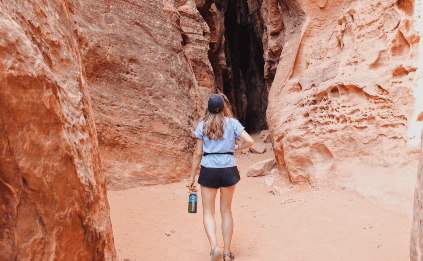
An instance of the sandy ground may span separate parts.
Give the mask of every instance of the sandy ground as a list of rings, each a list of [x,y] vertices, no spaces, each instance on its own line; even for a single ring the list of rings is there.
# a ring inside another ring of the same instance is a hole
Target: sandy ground
[[[264,260],[309,261],[367,261],[396,261],[409,260],[409,235],[411,227],[411,219],[404,215],[382,208],[352,192],[313,189],[306,185],[290,187],[285,177],[276,177],[273,185],[268,187],[264,182],[267,177],[247,178],[246,173],[249,166],[256,162],[273,157],[273,151],[262,154],[237,155],[237,161],[241,175],[233,200],[234,232],[232,244],[232,250],[237,260],[254,261]],[[122,191],[109,191],[108,195],[116,247],[119,259],[142,260],[209,260],[210,247],[202,223],[201,193],[199,197],[198,214],[188,214],[188,193],[185,182],[173,184],[134,188]],[[220,214],[218,206],[216,212],[219,245],[223,247],[220,225]],[[279,196],[268,192],[275,186],[280,187],[282,192]],[[220,203],[217,197],[216,207]],[[167,231],[173,231],[167,236]]]

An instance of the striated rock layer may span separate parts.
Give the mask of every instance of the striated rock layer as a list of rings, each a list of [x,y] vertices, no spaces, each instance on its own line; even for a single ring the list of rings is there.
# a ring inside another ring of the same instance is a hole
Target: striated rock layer
[[[108,189],[123,189],[148,184],[167,183],[180,180],[189,172],[193,147],[195,142],[193,132],[204,107],[200,94],[199,83],[205,88],[211,88],[211,80],[207,78],[207,70],[212,70],[208,61],[203,61],[208,52],[198,47],[208,43],[208,28],[204,21],[199,25],[191,21],[202,19],[192,2],[180,3],[173,1],[147,1],[143,0],[117,1],[98,0],[90,1],[67,0],[70,17],[74,20],[92,98],[103,168],[106,174]],[[182,35],[187,35],[183,40]]]
[[[276,73],[269,95],[269,105],[267,113],[267,121],[272,134],[273,144],[279,168],[287,170],[293,182],[308,182],[314,186],[327,186],[355,190],[360,194],[384,206],[410,215],[412,210],[413,190],[419,151],[419,135],[415,135],[416,119],[417,79],[416,74],[419,51],[418,47],[420,38],[415,30],[414,1],[340,0],[335,1],[317,0],[304,1],[267,0],[263,4],[267,9],[266,23],[269,42],[268,47],[280,45],[281,52]]]
[[[74,33],[74,25],[67,12],[66,2],[47,0],[43,1],[3,0],[0,4],[0,215],[0,261],[21,260],[117,260],[113,240],[104,176],[101,170],[96,131],[92,114],[90,97],[81,60],[78,43]]]

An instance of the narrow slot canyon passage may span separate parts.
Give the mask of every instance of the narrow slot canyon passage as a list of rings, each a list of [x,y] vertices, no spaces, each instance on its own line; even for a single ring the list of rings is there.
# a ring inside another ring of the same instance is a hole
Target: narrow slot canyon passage
[[[268,177],[251,178],[246,176],[247,169],[260,161],[275,157],[270,144],[264,144],[268,151],[260,155],[237,155],[237,163],[242,177],[234,197],[233,208],[235,223],[235,230],[232,249],[241,260],[406,260],[408,254],[410,222],[409,217],[379,207],[357,195],[346,191],[314,190],[307,186],[296,186],[290,190],[290,181],[283,175],[274,177],[274,186],[282,189],[281,197],[275,197],[267,183]],[[209,57],[215,75],[217,88],[228,98],[235,115],[251,134],[267,129],[266,116],[269,89],[276,72],[281,51],[280,43],[284,40],[285,27],[280,16],[283,10],[289,9],[284,0],[273,6],[272,18],[278,26],[269,29],[269,40],[263,40],[263,36],[267,33],[258,10],[249,10],[248,1],[232,0],[224,0],[216,3],[216,10],[209,11],[209,6],[199,10],[210,28],[211,34]],[[111,203],[120,208],[111,213],[115,226],[120,226],[117,243],[117,251],[132,258],[140,256],[140,252],[145,251],[150,259],[154,259],[164,246],[168,250],[161,254],[161,258],[167,260],[177,260],[177,256],[184,254],[195,260],[202,260],[209,251],[201,220],[193,214],[186,215],[186,205],[183,201],[186,192],[181,188],[181,184],[170,184],[162,186],[156,186],[139,189],[132,189],[121,194],[110,192]],[[133,203],[136,208],[128,217],[122,218],[117,214],[125,211],[123,202],[129,197],[142,198],[144,202]],[[141,240],[134,235],[145,234],[152,241],[162,243],[143,246]],[[160,210],[156,210],[148,203],[154,198],[165,202]],[[218,202],[216,202],[216,216],[219,244],[222,245],[219,221]],[[127,244],[133,240],[141,249],[130,248]],[[264,141],[257,135],[253,135],[257,144]],[[168,220],[165,215],[161,216],[162,211],[166,211],[173,220]],[[331,95],[340,96],[333,88]],[[139,224],[135,227],[125,225],[129,223]],[[220,25],[215,13],[220,13]],[[152,210],[147,215],[141,209]],[[183,245],[179,242],[190,242]],[[140,217],[145,223],[138,221]]]
[[[406,215],[385,209],[350,191],[311,188],[307,185],[293,185],[286,175],[250,178],[247,174],[248,169],[260,162],[275,157],[271,144],[263,144],[268,150],[262,154],[237,154],[237,163],[242,177],[234,197],[233,208],[235,228],[231,249],[240,260],[384,260],[409,260],[409,244],[410,218]],[[209,57],[216,79],[216,86],[228,99],[236,116],[245,127],[248,132],[252,133],[256,143],[264,142],[256,133],[267,128],[266,117],[269,90],[276,71],[282,50],[280,43],[284,41],[285,27],[280,16],[282,12],[292,10],[296,2],[281,1],[271,6],[273,18],[277,26],[269,29],[269,39],[262,40],[266,33],[259,10],[262,3],[251,1],[250,6],[258,3],[258,10],[249,10],[249,2],[239,0],[223,0],[216,3],[217,12],[204,3],[206,7],[199,10],[211,29],[211,36]],[[144,253],[144,259],[156,259],[158,252],[163,260],[179,260],[180,255],[195,260],[203,260],[210,251],[201,218],[193,214],[186,214],[186,202],[182,202],[187,194],[182,188],[180,183],[130,189],[121,193],[110,192],[109,197],[112,205],[117,206],[111,214],[113,222],[119,227],[116,243],[118,252],[133,259]],[[125,203],[130,198],[142,198],[132,205],[136,207],[128,216],[123,218],[118,214],[125,211]],[[218,244],[222,247],[221,222],[217,199],[216,206],[216,215]],[[151,241],[161,243],[143,245],[143,239],[137,236],[143,234]],[[155,200],[164,202],[160,210],[154,209],[151,202]],[[339,91],[336,87],[330,92],[331,97],[339,98]],[[201,216],[202,207],[199,201],[199,212]],[[275,193],[276,188],[282,189],[280,193]],[[326,151],[317,147],[316,152]],[[298,92],[301,87],[292,89]],[[132,242],[136,247],[129,247]],[[135,227],[126,224],[137,224]],[[220,20],[215,18],[221,14]],[[172,216],[171,221],[166,216]]]
[[[245,8],[235,9],[237,0],[230,0],[227,11],[225,14],[226,38],[229,44],[229,49],[233,73],[233,84],[232,86],[227,83],[223,86],[225,95],[230,96],[234,93],[233,99],[235,104],[238,119],[243,123],[247,131],[254,133],[267,128],[266,121],[267,97],[268,92],[265,87],[264,71],[263,47],[261,38],[255,33],[253,26],[247,17],[243,16],[242,10]],[[246,5],[246,1],[239,1],[241,5]]]
[[[224,0],[216,4],[216,5],[223,17],[224,22],[221,26],[225,28],[221,36],[225,38],[222,48],[226,58],[226,70],[219,71],[221,63],[218,59],[216,52],[217,47],[215,42],[210,42],[210,50],[209,57],[217,79],[216,81],[218,89],[225,94],[231,103],[234,114],[245,127],[248,133],[256,133],[267,128],[266,119],[266,114],[268,95],[268,88],[265,81],[264,72],[265,62],[263,57],[264,53],[262,40],[263,32],[263,24],[252,19],[247,1],[233,0]],[[217,27],[209,22],[212,19],[207,19],[207,14],[203,14],[211,29],[213,35],[213,30]]]

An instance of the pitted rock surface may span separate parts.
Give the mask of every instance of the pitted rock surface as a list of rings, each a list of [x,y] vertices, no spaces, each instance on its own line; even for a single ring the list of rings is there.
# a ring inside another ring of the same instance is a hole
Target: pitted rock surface
[[[419,152],[419,136],[416,116],[417,92],[417,66],[419,55],[419,35],[414,28],[418,22],[414,20],[412,1],[376,1],[371,0],[351,1],[281,1],[270,2],[266,25],[270,33],[268,46],[280,46],[281,52],[279,62],[269,95],[269,106],[267,112],[267,121],[272,135],[273,145],[279,167],[287,169],[293,183],[307,182],[317,186],[339,187],[356,191],[361,195],[389,208],[411,215],[415,174]],[[281,9],[275,8],[277,2]],[[282,21],[283,27],[277,27]]]

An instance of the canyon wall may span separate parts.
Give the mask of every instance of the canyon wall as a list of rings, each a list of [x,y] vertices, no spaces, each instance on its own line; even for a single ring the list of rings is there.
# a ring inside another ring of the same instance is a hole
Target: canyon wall
[[[209,29],[199,14],[193,2],[180,3],[173,1],[143,1],[139,0],[119,1],[96,0],[92,1],[68,0],[67,5],[70,17],[74,22],[92,99],[103,169],[106,175],[108,189],[123,189],[144,185],[174,182],[186,177],[190,171],[192,152],[195,142],[193,133],[200,116],[205,111],[201,92],[210,93],[215,84],[209,75],[212,71],[207,55]]]
[[[0,260],[6,261],[17,260],[117,260],[114,244],[104,177],[101,167],[96,132],[88,87],[74,30],[74,24],[67,13],[66,2],[49,0],[39,1],[13,0],[2,0],[0,4]]]
[[[272,134],[274,148],[279,168],[287,172],[294,183],[307,182],[317,187],[334,187],[355,191],[383,206],[411,215],[416,171],[419,152],[420,128],[417,118],[419,111],[416,107],[417,97],[417,67],[419,56],[419,35],[414,28],[416,24],[414,8],[414,1],[340,0],[335,1],[319,0],[299,0],[295,1],[269,0],[262,5],[268,6],[267,28],[280,32],[272,35],[271,30],[268,37],[282,46],[277,71],[269,95],[269,105],[267,113],[267,121]]]

